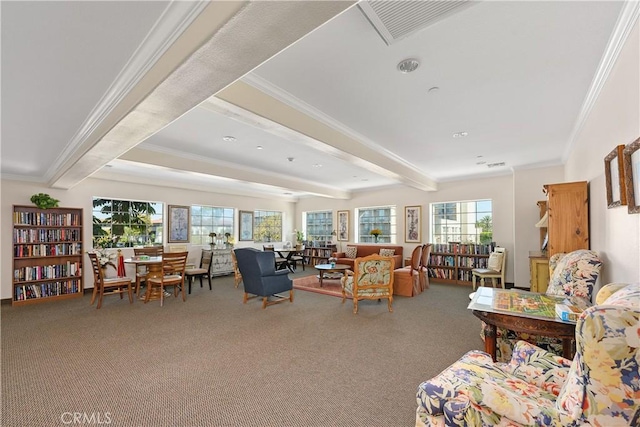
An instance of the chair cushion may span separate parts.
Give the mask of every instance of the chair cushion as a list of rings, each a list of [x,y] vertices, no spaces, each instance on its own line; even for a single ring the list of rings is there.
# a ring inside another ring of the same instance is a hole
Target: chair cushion
[[[166,284],[166,283],[170,282],[181,281],[183,276],[175,274],[171,274],[173,275],[165,275],[162,279],[160,278],[153,278],[149,279],[150,282],[159,284],[163,282]]]
[[[203,268],[193,268],[191,269],[186,269],[185,272],[186,275],[194,275],[207,274],[208,272],[208,270]]]
[[[559,260],[552,274],[546,293],[550,295],[561,295],[576,296],[591,299],[594,287],[599,274],[602,263],[596,252],[589,250],[577,250],[567,254]]]
[[[502,265],[503,255],[502,253],[494,252],[490,254],[490,255],[487,266],[488,270],[492,270],[496,272],[501,272]]]
[[[388,289],[376,289],[364,288],[366,289],[359,288],[358,291],[359,295],[376,296],[385,297],[390,295]],[[343,277],[343,287],[346,293],[353,295],[353,276],[348,276],[345,281]]]
[[[381,249],[380,250],[379,254],[382,256],[388,257],[396,255],[395,254],[395,249],[383,249],[385,248]]]
[[[357,247],[353,246],[347,246],[345,250],[345,258],[351,258],[355,259],[357,256]]]

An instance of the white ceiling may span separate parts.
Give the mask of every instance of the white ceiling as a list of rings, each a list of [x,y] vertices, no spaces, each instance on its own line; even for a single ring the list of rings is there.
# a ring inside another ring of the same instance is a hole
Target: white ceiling
[[[126,72],[130,74],[145,45],[154,40],[149,34],[172,33],[171,43],[203,23],[209,10],[190,2],[66,2],[2,2],[2,122],[1,169],[3,178],[29,180],[65,187],[57,178],[67,168],[83,164],[79,179],[91,175],[105,178],[289,199],[311,195],[348,199],[353,191],[403,184],[424,190],[436,190],[438,182],[509,173],[514,169],[563,163],[604,55],[624,3],[612,1],[532,2],[476,2],[388,46],[357,6],[344,2],[318,2],[324,14],[309,10],[314,2],[291,2],[298,9],[278,9],[275,2],[219,2],[233,9],[213,37],[222,37],[216,55],[223,69],[198,86],[200,93],[176,94],[179,100],[215,97],[190,110],[177,111],[171,124],[139,122],[156,133],[145,140],[100,141],[95,134],[105,135],[133,107],[149,110],[139,94],[125,111],[114,113],[142,83],[131,84],[112,105],[112,116],[96,114]],[[300,35],[335,15],[333,19],[263,63],[258,55],[240,54],[244,40],[261,48],[264,36],[253,29],[262,24],[270,37],[268,48],[277,53]],[[421,66],[411,74],[402,74],[395,67],[404,58],[417,58]],[[175,7],[181,7],[181,26],[162,27]],[[192,59],[178,69],[188,74],[203,63]],[[138,72],[141,83],[154,73]],[[308,26],[293,28],[292,17]],[[468,132],[465,138],[453,138],[455,132]],[[489,168],[486,164],[502,162],[504,166]],[[235,136],[235,141],[223,141],[223,136]]]

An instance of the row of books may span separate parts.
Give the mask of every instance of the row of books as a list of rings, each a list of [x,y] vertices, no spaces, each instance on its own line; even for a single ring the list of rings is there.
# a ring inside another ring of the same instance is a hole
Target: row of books
[[[451,267],[455,266],[455,257],[453,256],[441,255],[437,255],[431,254],[429,260],[429,265],[440,266],[451,266]]]
[[[81,218],[79,214],[69,213],[55,213],[33,212],[25,212],[17,211],[13,213],[13,221],[15,225],[32,225],[55,226],[79,226]]]
[[[78,293],[80,290],[80,280],[75,279],[68,281],[59,281],[55,282],[18,286],[14,287],[14,296],[15,300],[22,300],[62,295],[67,294]]]
[[[18,268],[14,270],[14,281],[24,281],[50,279],[63,278],[81,275],[81,268],[79,262],[72,262],[68,262],[63,264],[45,265]]]
[[[461,243],[457,242],[451,242],[447,243],[440,243],[432,244],[432,252],[441,253],[471,254],[483,255],[487,255],[494,251],[496,246],[495,242],[488,244]]]
[[[59,242],[78,241],[82,240],[81,231],[78,227],[77,229],[14,229],[14,243],[29,243],[52,242]]]
[[[487,268],[488,261],[488,257],[476,257],[468,256],[466,257],[459,257],[458,264],[459,267],[474,268]]]
[[[456,274],[454,269],[431,268],[428,268],[428,274],[430,278],[438,278],[443,279],[456,280]]]
[[[37,257],[52,256],[77,255],[82,253],[82,247],[81,243],[60,243],[58,244],[23,244],[14,246],[14,257],[17,258]]]
[[[467,281],[472,281],[472,274],[471,270],[459,270],[458,273],[458,280]]]

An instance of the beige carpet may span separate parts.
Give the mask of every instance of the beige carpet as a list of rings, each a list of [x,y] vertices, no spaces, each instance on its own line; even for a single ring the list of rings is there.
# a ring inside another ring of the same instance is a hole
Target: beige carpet
[[[78,413],[94,419],[93,425],[109,416],[109,426],[227,426],[231,427],[290,426],[413,426],[416,405],[415,394],[419,383],[434,376],[469,350],[482,348],[479,320],[466,310],[470,287],[434,284],[416,298],[394,298],[394,312],[389,314],[386,303],[363,301],[356,316],[349,301],[342,305],[341,300],[310,292],[296,291],[294,303],[285,302],[262,309],[258,299],[242,304],[243,289],[234,287],[232,277],[213,278],[213,290],[196,286],[185,302],[170,296],[161,308],[158,302],[132,304],[115,296],[105,297],[101,310],[89,305],[90,297],[19,307],[1,305],[1,339],[2,409],[0,423],[3,427],[68,426],[69,414]]]

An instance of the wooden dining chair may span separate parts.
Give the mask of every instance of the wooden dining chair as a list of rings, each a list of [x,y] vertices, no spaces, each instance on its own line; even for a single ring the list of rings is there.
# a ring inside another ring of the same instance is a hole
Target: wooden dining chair
[[[232,250],[231,253],[234,271],[234,283],[236,288],[239,286],[240,282],[244,281],[243,280],[242,275],[239,270],[236,255],[234,250]]]
[[[275,266],[276,270],[279,270],[287,268],[288,264],[288,259],[284,258],[277,253],[275,253]],[[275,252],[274,246],[272,245],[263,245],[263,251],[268,251]]]
[[[137,265],[136,268],[135,293],[138,298],[140,295],[140,291],[142,284],[142,282],[146,282],[149,274],[149,270],[147,266],[143,265]],[[163,256],[163,246],[147,246],[149,247],[134,248],[134,256],[142,256],[144,255],[152,257]]]
[[[184,288],[185,280],[185,271],[188,252],[172,252],[163,254],[162,264],[164,272],[170,272],[157,277],[149,277],[147,289],[145,296],[145,304],[149,301],[154,288],[158,286],[161,304],[163,307],[165,287],[173,286],[175,298],[181,291],[183,301],[186,301],[186,293]]]
[[[98,296],[97,309],[101,309],[103,297],[105,295],[119,294],[122,300],[124,292],[128,293],[130,303],[133,303],[132,290],[132,279],[128,277],[123,277],[105,278],[103,269],[99,262],[97,254],[90,252],[88,254],[91,262],[94,279],[94,288],[90,304],[92,306]],[[116,266],[112,263],[107,263],[106,265],[117,270]]]

